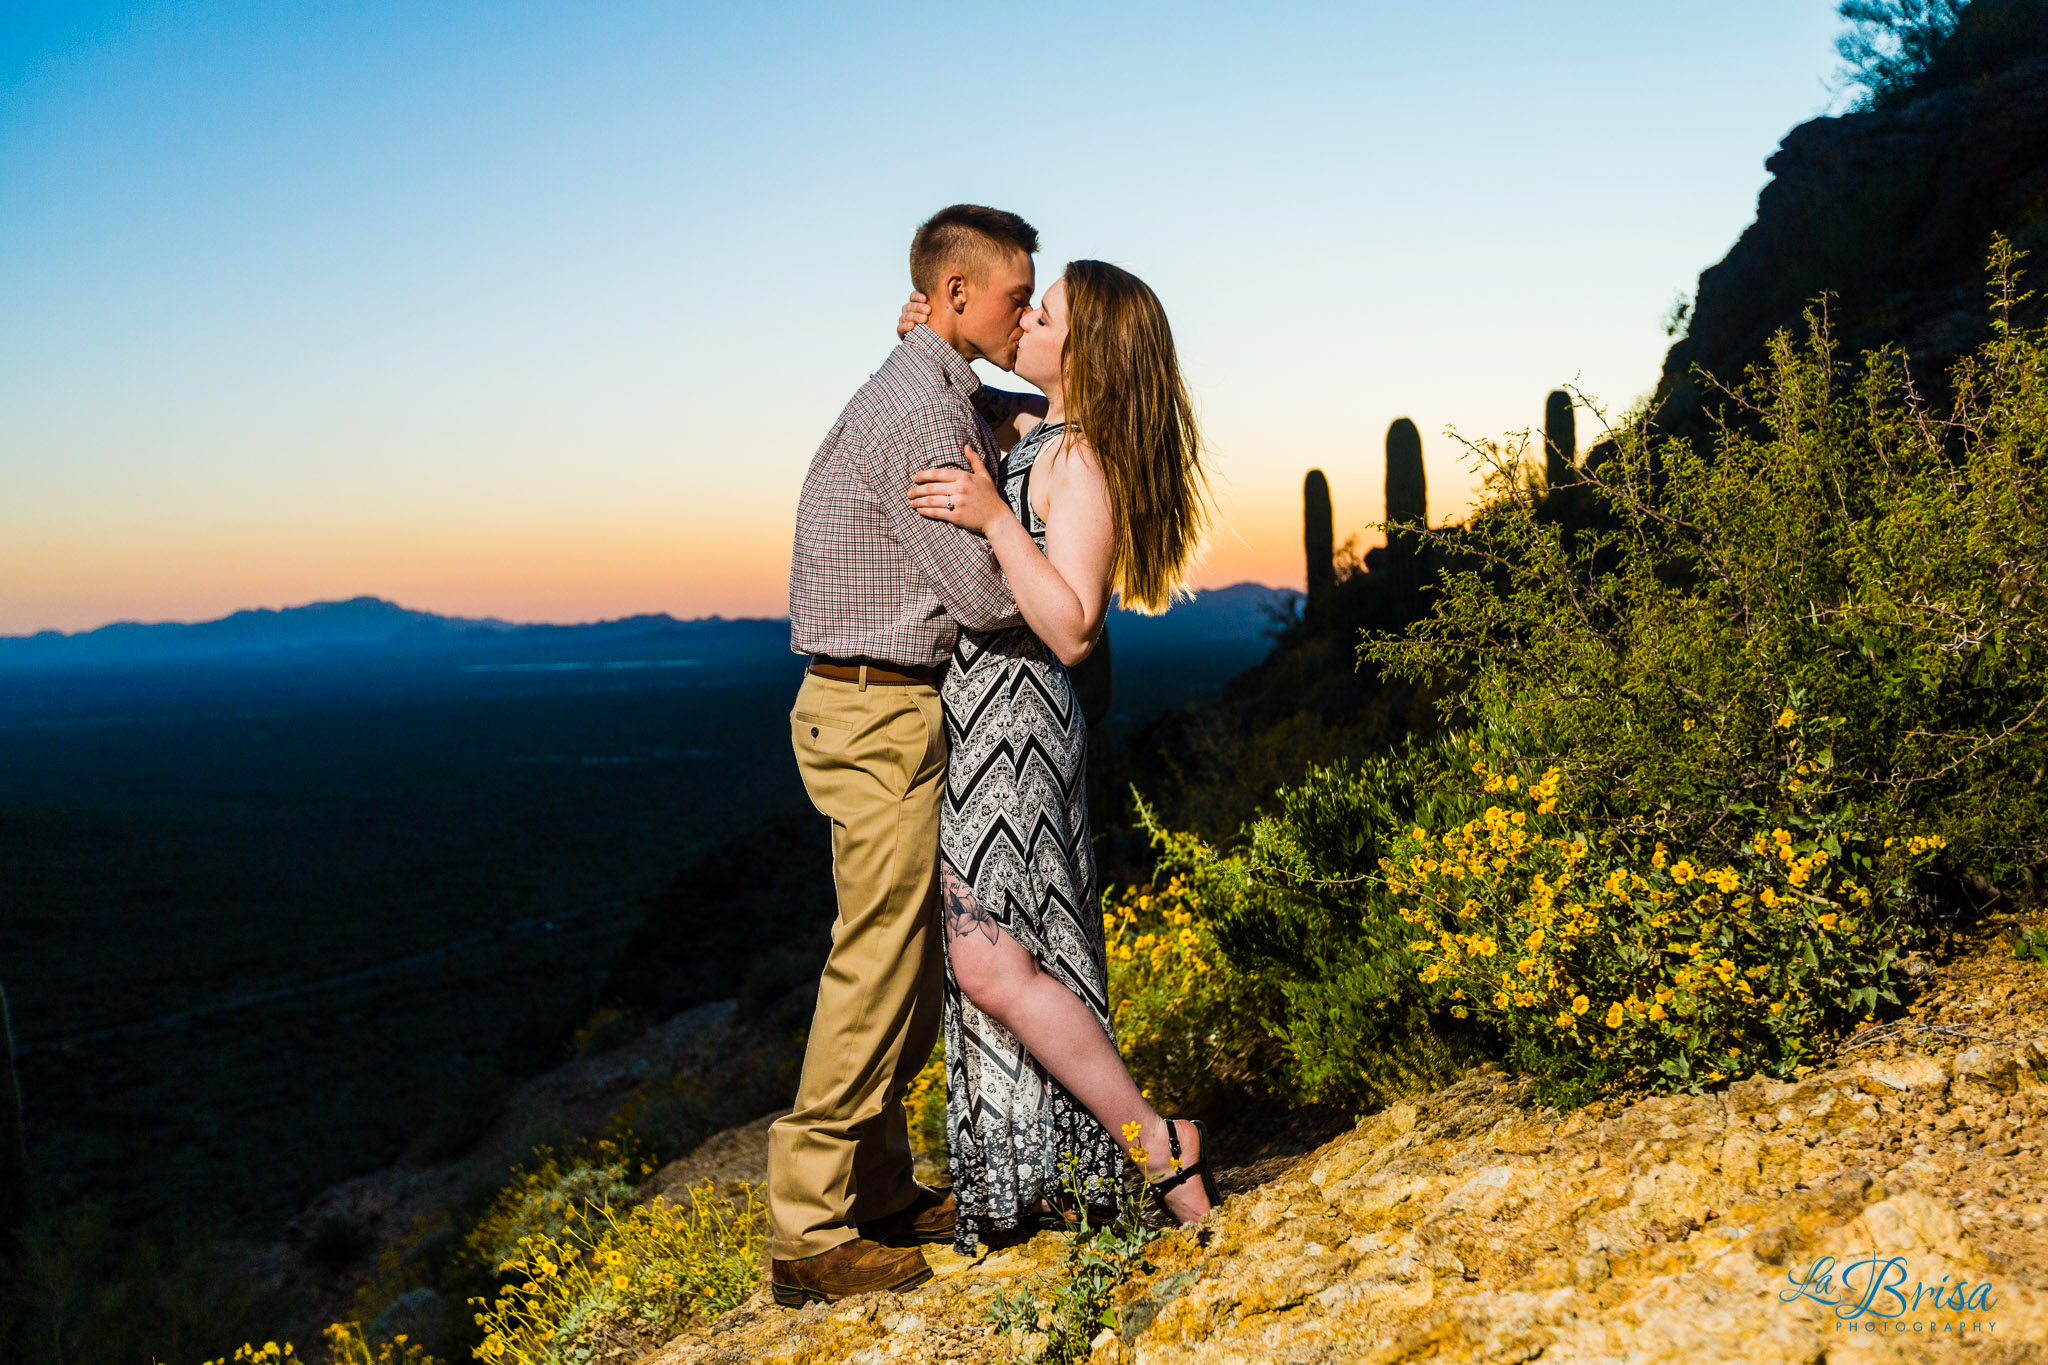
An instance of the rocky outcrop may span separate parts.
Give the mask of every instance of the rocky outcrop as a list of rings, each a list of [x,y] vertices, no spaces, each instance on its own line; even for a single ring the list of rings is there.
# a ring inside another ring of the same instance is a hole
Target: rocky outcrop
[[[2035,279],[2048,260],[2048,111],[2048,51],[2037,41],[1998,49],[2007,64],[1992,74],[1972,70],[1897,108],[1817,119],[1795,127],[1766,164],[1773,177],[1760,194],[1756,218],[1722,260],[1701,274],[1689,332],[1668,354],[1659,392],[1666,429],[1696,432],[1703,413],[1694,366],[1727,382],[1739,380],[1746,366],[1762,359],[1769,334],[1785,326],[1800,332],[1802,310],[1823,293],[1833,294],[1829,324],[1849,355],[1894,342],[1906,350],[1929,389],[1939,389],[1947,366],[1989,334],[1984,281],[1986,254],[1994,232],[2031,251]],[[2042,316],[2038,298],[2026,317]]]
[[[1198,1233],[1176,1232],[1152,1248],[1149,1270],[1122,1289],[1115,1328],[1096,1338],[1094,1360],[1162,1365],[1326,1361],[1857,1361],[1957,1359],[2002,1362],[2048,1358],[2048,977],[2039,968],[1986,952],[1938,976],[1919,1015],[1873,1031],[1837,1065],[1788,1083],[1755,1078],[1711,1094],[1652,1098],[1563,1115],[1534,1103],[1530,1081],[1480,1069],[1447,1090],[1384,1110],[1227,1202]],[[998,1291],[1044,1283],[1054,1272],[1060,1240],[1050,1235],[976,1260],[936,1253],[937,1279],[920,1291],[789,1312],[757,1299],[655,1354],[658,1365],[735,1365],[742,1361],[928,1362],[1027,1358],[1032,1342],[997,1334],[984,1315]]]

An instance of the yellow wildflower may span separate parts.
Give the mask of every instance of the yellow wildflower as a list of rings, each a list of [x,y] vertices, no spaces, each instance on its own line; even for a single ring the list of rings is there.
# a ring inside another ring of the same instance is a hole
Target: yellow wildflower
[[[1583,994],[1575,997],[1571,1004],[1571,1011],[1577,1015],[1584,1015],[1590,1007],[1590,1000]]]
[[[1624,1015],[1623,1006],[1618,1002],[1610,1005],[1604,1020],[1606,1026],[1610,1029],[1619,1029],[1623,1023]]]

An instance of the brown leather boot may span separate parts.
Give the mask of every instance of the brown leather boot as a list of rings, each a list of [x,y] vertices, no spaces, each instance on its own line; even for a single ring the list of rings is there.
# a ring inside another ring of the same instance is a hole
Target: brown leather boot
[[[905,1208],[886,1216],[860,1223],[859,1230],[861,1237],[893,1247],[912,1246],[950,1242],[956,1229],[956,1202],[951,1192],[941,1192],[919,1186],[918,1196]]]
[[[932,1273],[921,1252],[914,1248],[890,1248],[865,1238],[856,1238],[815,1256],[796,1260],[771,1259],[771,1289],[774,1300],[785,1307],[799,1307],[811,1301],[835,1302],[847,1296],[880,1291],[903,1292],[930,1281]]]

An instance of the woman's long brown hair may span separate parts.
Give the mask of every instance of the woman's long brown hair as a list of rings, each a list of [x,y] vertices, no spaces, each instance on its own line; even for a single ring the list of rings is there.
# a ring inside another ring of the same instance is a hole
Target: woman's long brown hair
[[[1070,261],[1065,270],[1068,322],[1062,365],[1066,420],[1093,448],[1103,472],[1116,527],[1110,578],[1126,609],[1149,614],[1165,611],[1197,559],[1208,524],[1209,506],[1199,433],[1163,307],[1148,286],[1127,271],[1097,260]]]

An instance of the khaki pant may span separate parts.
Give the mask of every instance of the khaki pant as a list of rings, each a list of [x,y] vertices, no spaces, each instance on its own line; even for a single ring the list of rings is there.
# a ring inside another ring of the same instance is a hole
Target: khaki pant
[[[901,1210],[916,1197],[903,1096],[937,1041],[942,1009],[943,957],[936,914],[938,829],[947,751],[939,694],[925,686],[856,684],[806,674],[791,717],[793,746],[810,799],[831,820],[837,912],[793,1112],[772,1125],[769,1136],[770,1255],[785,1260],[815,1256],[858,1235],[853,1225]]]

